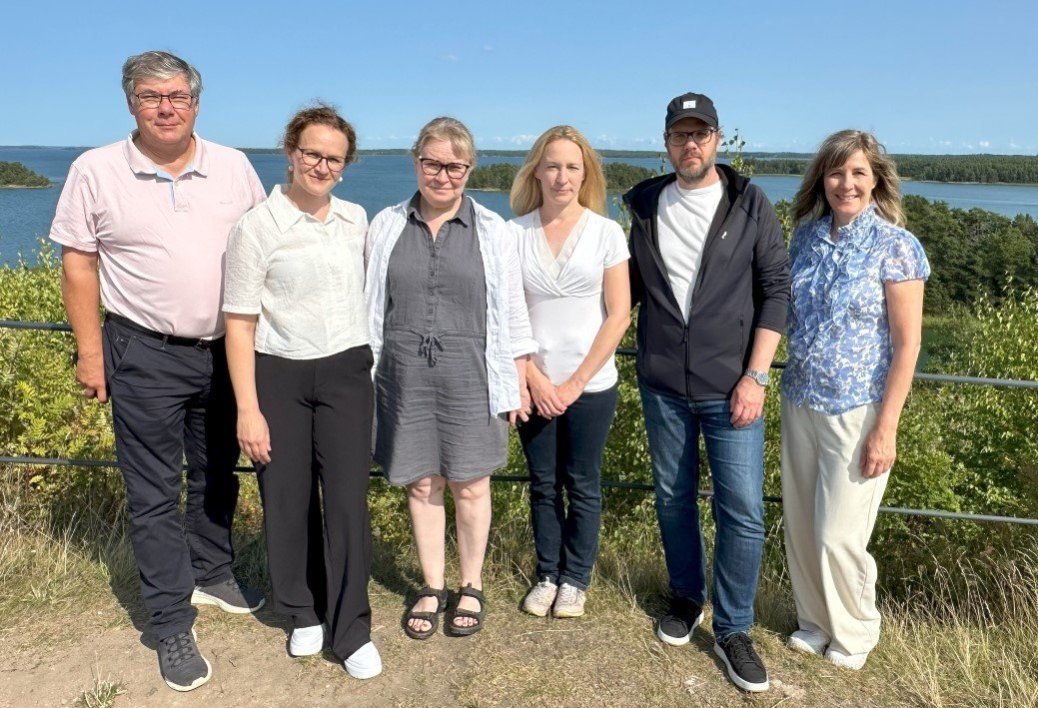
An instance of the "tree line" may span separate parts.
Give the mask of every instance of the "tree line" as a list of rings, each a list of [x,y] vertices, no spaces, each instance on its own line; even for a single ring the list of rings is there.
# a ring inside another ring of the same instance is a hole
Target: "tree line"
[[[13,187],[47,187],[51,186],[51,182],[45,177],[34,172],[19,162],[14,162],[0,161],[0,186]]]
[[[502,191],[509,191],[520,166],[515,163],[496,163],[478,167],[472,171],[466,186],[471,189]],[[656,173],[644,167],[619,162],[603,164],[608,191],[625,191],[643,180],[653,177]]]
[[[1038,156],[976,155],[892,155],[901,178],[928,181],[953,182],[1038,184]],[[809,162],[809,158],[789,157],[764,157],[745,155],[742,160],[758,174],[802,175]]]

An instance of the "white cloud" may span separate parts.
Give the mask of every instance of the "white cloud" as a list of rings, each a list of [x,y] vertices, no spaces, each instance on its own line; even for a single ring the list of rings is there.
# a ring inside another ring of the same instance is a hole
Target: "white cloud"
[[[482,48],[483,51],[488,53],[494,51],[494,46],[490,44],[484,44]]]
[[[441,60],[452,63],[456,63],[459,61],[459,57],[451,52],[440,57]]]
[[[979,146],[986,149],[986,148],[990,147],[990,141],[986,140],[983,140],[979,141]]]

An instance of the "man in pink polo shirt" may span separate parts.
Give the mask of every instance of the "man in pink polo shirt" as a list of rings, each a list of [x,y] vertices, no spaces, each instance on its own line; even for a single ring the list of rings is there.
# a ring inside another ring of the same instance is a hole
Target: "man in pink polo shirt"
[[[192,627],[196,614],[192,604],[214,604],[229,612],[248,613],[262,606],[263,594],[240,587],[232,573],[231,527],[239,486],[233,470],[239,454],[235,432],[236,410],[227,372],[221,307],[224,254],[229,230],[239,217],[265,199],[264,189],[244,153],[202,140],[193,130],[202,88],[201,76],[190,64],[171,54],[153,51],[128,58],[123,67],[122,86],[137,127],[126,140],[86,152],[73,163],[60,198],[49,237],[62,246],[63,300],[79,348],[75,375],[86,396],[112,402],[117,457],[124,477],[130,517],[130,532],[140,576],[142,594],[164,681],[175,690],[188,691],[208,681],[212,666],[198,651]],[[187,461],[187,500],[183,521],[178,511],[184,457]],[[106,311],[103,329],[98,314],[102,302]]]

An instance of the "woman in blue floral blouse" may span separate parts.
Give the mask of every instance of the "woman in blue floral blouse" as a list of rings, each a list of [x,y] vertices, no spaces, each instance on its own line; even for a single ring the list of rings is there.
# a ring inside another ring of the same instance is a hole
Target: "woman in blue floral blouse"
[[[789,321],[788,364],[782,378],[782,479],[786,551],[799,625],[788,641],[791,648],[823,656],[838,666],[859,670],[878,641],[881,620],[875,604],[876,565],[867,548],[895,455],[898,420],[910,389],[920,345],[924,283],[931,271],[920,242],[904,228],[896,166],[872,134],[845,129],[826,138],[810,165],[793,204],[794,220],[798,225],[790,246],[792,295]]]

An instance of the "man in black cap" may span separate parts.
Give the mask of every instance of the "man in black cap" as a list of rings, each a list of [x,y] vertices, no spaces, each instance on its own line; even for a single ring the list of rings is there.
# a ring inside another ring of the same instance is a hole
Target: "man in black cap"
[[[767,672],[749,638],[764,535],[763,510],[763,404],[772,360],[786,322],[789,282],[788,259],[780,223],[763,192],[728,166],[714,162],[722,136],[714,104],[705,94],[687,93],[672,100],[667,108],[664,139],[675,172],[637,184],[623,197],[631,212],[632,302],[639,303],[637,369],[653,469],[657,511],[672,594],[669,611],[658,621],[657,636],[670,645],[684,645],[702,620],[707,595],[705,554],[698,513],[699,437],[704,438],[713,484],[713,512],[717,527],[712,592],[715,648],[734,684],[747,691],[765,691],[769,686]]]

